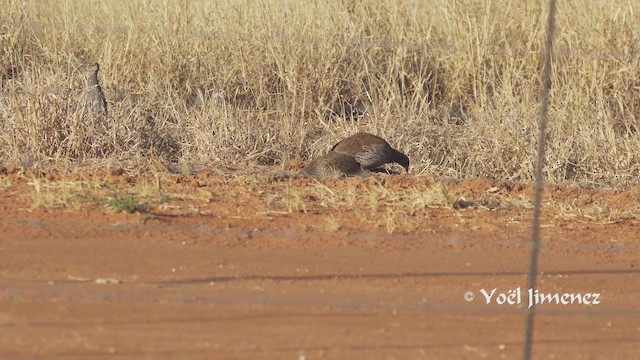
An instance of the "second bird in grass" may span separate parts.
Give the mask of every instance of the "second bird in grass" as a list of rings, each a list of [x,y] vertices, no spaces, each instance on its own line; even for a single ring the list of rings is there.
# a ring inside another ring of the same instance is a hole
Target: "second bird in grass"
[[[351,155],[361,166],[365,170],[374,170],[387,163],[397,163],[404,167],[407,173],[409,169],[409,159],[405,154],[392,148],[387,141],[375,135],[361,132],[344,139],[332,147],[331,151]]]
[[[345,178],[344,177],[360,175],[362,174],[362,169],[359,163],[351,156],[343,153],[335,152],[330,152],[322,156],[311,161],[307,167],[302,171],[302,175],[318,177]]]
[[[100,68],[98,63],[94,63],[88,68],[87,75],[87,85],[85,102],[86,110],[95,115],[107,115],[107,102],[104,94],[98,79],[98,72]]]

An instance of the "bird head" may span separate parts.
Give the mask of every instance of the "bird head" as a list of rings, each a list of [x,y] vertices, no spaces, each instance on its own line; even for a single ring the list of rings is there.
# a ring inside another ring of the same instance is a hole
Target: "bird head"
[[[396,150],[395,162],[396,162],[405,168],[405,170],[408,174],[410,162],[408,157],[403,153]]]

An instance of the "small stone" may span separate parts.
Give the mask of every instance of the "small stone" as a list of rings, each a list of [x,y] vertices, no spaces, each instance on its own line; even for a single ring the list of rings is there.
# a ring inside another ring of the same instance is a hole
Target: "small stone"
[[[111,278],[97,278],[95,281],[95,283],[100,284],[119,284],[120,282],[119,280]]]

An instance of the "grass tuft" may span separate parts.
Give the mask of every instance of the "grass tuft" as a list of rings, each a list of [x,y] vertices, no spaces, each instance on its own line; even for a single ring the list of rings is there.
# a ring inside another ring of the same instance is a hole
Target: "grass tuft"
[[[141,213],[145,213],[149,211],[149,204],[147,203],[140,202],[136,195],[127,195],[121,196],[114,194],[111,197],[107,198],[106,203],[107,206],[119,212],[133,213],[137,212]]]

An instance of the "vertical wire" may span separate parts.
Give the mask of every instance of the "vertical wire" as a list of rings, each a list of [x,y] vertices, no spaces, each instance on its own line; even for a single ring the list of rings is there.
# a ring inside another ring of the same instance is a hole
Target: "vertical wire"
[[[533,292],[536,286],[538,262],[539,244],[539,234],[542,192],[544,184],[543,177],[543,173],[546,132],[548,120],[548,99],[551,86],[551,56],[553,41],[553,35],[555,23],[556,4],[554,0],[550,0],[546,28],[545,45],[542,72],[542,80],[540,93],[541,109],[539,121],[539,130],[537,142],[537,161],[535,171],[535,182],[534,209],[532,223],[529,264],[528,288]],[[526,312],[524,338],[524,347],[523,360],[530,360],[531,356],[532,343],[535,312],[535,300],[528,307]]]

